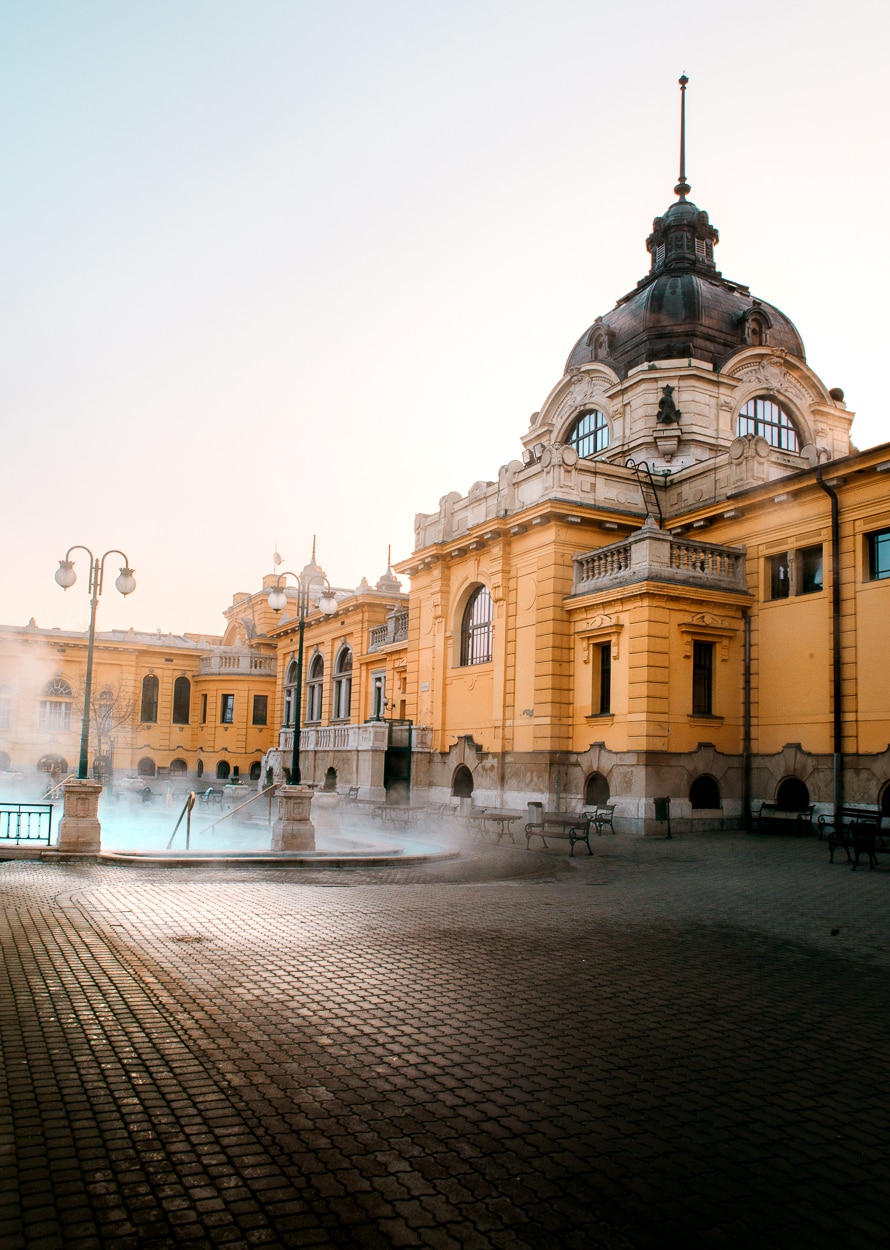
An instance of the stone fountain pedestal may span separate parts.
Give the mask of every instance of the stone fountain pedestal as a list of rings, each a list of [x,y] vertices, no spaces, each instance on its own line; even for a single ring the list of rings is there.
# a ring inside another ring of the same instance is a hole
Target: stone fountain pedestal
[[[281,851],[315,851],[315,828],[310,817],[313,792],[308,786],[280,786],[278,790],[278,819],[273,823],[271,848],[272,852]]]
[[[61,852],[80,854],[99,854],[101,849],[101,828],[97,813],[99,797],[103,788],[100,782],[90,779],[79,779],[71,778],[63,785],[64,803],[63,816],[59,824],[57,849]]]

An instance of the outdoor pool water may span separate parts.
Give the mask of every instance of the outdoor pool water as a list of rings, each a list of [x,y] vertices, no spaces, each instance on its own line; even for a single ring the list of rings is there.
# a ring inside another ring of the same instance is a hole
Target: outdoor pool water
[[[312,812],[316,831],[316,854],[341,858],[375,856],[405,857],[439,855],[448,853],[447,838],[432,843],[424,837],[377,827],[359,828],[350,821],[341,829],[337,811]],[[197,856],[214,855],[226,856],[237,855],[262,856],[270,854],[272,826],[268,820],[238,821],[234,818],[220,820],[220,809],[208,811],[197,804],[192,813],[188,847],[186,816],[173,837],[171,851]],[[154,804],[147,807],[136,807],[129,803],[102,801],[99,812],[102,852],[160,854],[166,852],[181,810]]]

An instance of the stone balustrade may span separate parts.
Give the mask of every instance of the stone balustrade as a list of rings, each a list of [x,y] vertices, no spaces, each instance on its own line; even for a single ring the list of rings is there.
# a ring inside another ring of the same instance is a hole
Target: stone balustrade
[[[199,675],[228,674],[242,674],[248,676],[267,676],[274,677],[276,669],[275,657],[271,655],[262,655],[252,651],[235,651],[229,652],[217,651],[212,654],[201,658],[199,668]]]
[[[575,556],[572,595],[580,595],[651,580],[746,593],[745,549],[700,542],[684,537],[675,537],[663,531],[650,519],[641,529],[623,541]]]
[[[382,624],[371,628],[369,632],[369,652],[374,652],[385,646],[406,640],[408,635],[408,610],[401,610],[394,613]]]

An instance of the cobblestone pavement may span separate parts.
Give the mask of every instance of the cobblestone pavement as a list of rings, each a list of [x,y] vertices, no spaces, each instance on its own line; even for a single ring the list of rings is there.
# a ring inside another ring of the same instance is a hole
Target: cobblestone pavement
[[[4,1249],[245,1246],[646,1248],[890,1246],[890,931],[890,869],[849,871],[814,840],[715,835],[664,841],[603,837],[589,856],[490,846],[467,847],[459,861],[403,870],[161,869],[26,862],[0,863],[2,953],[0,1122],[13,1124],[0,1167],[0,1243]]]

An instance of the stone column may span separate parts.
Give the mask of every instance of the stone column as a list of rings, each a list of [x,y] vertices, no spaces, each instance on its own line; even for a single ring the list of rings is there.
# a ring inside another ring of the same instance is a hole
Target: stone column
[[[99,797],[103,787],[100,783],[91,779],[78,779],[72,778],[64,783],[64,813],[58,827],[57,849],[62,852],[99,855],[101,848],[101,829],[97,814]]]
[[[271,851],[315,851],[315,829],[310,817],[313,792],[308,786],[280,786],[278,792],[278,818],[273,825]]]

